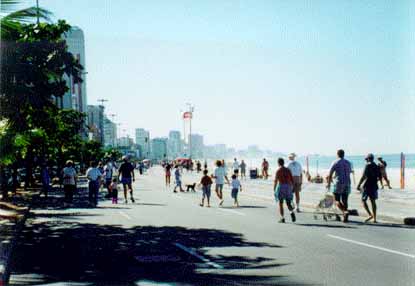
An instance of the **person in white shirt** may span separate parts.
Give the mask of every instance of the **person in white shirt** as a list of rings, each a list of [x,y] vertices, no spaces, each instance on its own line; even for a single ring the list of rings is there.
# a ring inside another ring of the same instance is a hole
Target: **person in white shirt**
[[[220,207],[223,203],[224,202],[223,197],[223,186],[225,182],[225,178],[227,182],[229,185],[229,181],[227,177],[225,167],[224,169],[222,161],[218,160],[216,163],[217,168],[215,169],[213,178],[215,178],[216,184],[215,190],[217,195],[220,200],[219,206],[220,204]]]
[[[295,160],[296,155],[295,153],[291,153],[288,157],[290,161],[287,167],[290,170],[293,177],[294,184],[293,185],[293,193],[295,194],[296,206],[296,211],[300,213],[300,196],[302,181],[302,168],[300,163]]]
[[[65,197],[64,205],[66,206],[73,203],[73,195],[76,189],[77,179],[77,175],[76,170],[75,170],[73,161],[69,160],[65,163],[65,167],[62,171],[63,182]]]
[[[237,178],[236,174],[233,174],[231,178],[232,178],[231,185],[232,189],[231,191],[231,195],[234,200],[234,207],[239,207],[238,196],[238,192],[243,190],[240,182]]]
[[[240,165],[236,158],[234,158],[233,167],[234,175],[235,173],[238,177],[239,171],[239,165]]]
[[[98,204],[98,195],[100,184],[100,180],[102,176],[102,175],[101,171],[97,168],[97,163],[95,162],[91,162],[90,164],[90,168],[87,170],[86,175],[89,182],[89,204],[96,207]]]

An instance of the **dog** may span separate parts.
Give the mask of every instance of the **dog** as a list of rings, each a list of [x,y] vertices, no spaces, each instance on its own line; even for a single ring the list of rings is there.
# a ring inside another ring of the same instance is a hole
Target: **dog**
[[[196,187],[196,183],[192,183],[194,184],[186,184],[186,192],[189,192],[190,190],[194,192],[196,192],[195,187]]]

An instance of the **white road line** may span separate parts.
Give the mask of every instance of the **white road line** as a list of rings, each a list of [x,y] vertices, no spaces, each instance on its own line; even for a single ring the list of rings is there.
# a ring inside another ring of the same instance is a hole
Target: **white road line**
[[[208,259],[200,255],[193,250],[179,243],[174,243],[175,246],[188,253],[192,255],[202,261],[206,264],[213,267],[218,269],[222,269],[224,268],[223,266],[211,261]]]
[[[242,216],[246,216],[246,214],[235,210],[228,209],[218,208],[218,210],[225,212],[236,214]]]
[[[380,250],[387,252],[404,256],[412,258],[415,258],[415,255],[405,253],[389,249],[361,242],[344,238],[337,236],[328,234],[329,237],[341,240],[359,245]]]
[[[133,220],[132,219],[129,215],[122,211],[119,211],[119,214],[129,220]]]

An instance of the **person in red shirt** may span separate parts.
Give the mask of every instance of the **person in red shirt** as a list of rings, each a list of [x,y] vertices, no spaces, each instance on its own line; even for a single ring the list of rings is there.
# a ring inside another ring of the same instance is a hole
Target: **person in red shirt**
[[[290,212],[292,221],[294,222],[296,221],[296,217],[291,203],[293,199],[293,193],[292,189],[293,189],[294,180],[290,170],[284,166],[284,159],[280,158],[279,157],[278,162],[279,167],[276,173],[274,183],[274,196],[276,201],[279,205],[279,211],[281,216],[280,223],[285,223],[284,212],[284,208],[283,204],[284,200]]]

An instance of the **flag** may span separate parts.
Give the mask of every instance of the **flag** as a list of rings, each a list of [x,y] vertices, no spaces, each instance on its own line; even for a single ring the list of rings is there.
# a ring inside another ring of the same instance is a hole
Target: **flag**
[[[192,119],[192,112],[184,112],[183,115],[183,119]]]

